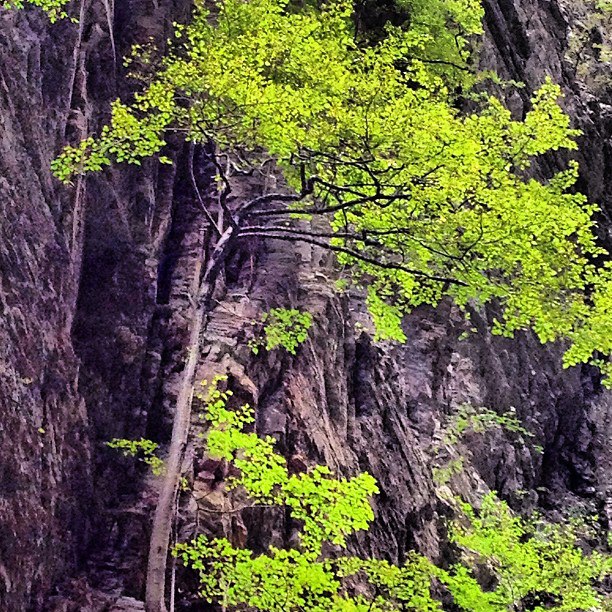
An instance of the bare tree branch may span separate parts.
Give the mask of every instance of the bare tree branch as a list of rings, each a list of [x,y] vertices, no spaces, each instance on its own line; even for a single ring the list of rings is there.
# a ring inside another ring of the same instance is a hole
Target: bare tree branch
[[[316,239],[302,233],[294,235],[279,233],[274,234],[273,230],[255,231],[241,231],[239,236],[254,236],[291,242],[302,242],[323,248],[323,249],[345,254],[358,260],[382,269],[394,269],[423,278],[437,282],[462,286],[467,286],[465,282],[455,279],[431,274],[405,266],[399,263],[386,261],[380,261],[363,254],[344,246],[334,245]]]
[[[227,200],[232,191],[232,187],[229,179],[227,170],[222,165],[217,158],[216,154],[212,152],[209,157],[211,161],[216,168],[219,176],[223,183],[223,187],[219,192],[219,203],[221,210],[231,226],[236,230],[238,229],[238,223],[227,203]],[[228,165],[229,163],[229,156],[228,158]]]
[[[190,147],[188,162],[190,177],[194,192],[196,195],[198,203],[218,237],[222,236],[222,231],[218,226],[211,214],[202,197],[194,174],[194,170],[193,166],[195,145],[192,143]]]
[[[411,235],[412,228],[397,228],[386,230],[376,230],[364,229],[360,232],[356,231],[352,232],[348,230],[346,223],[343,232],[314,232],[309,230],[292,227],[268,226],[248,226],[241,228],[240,232],[254,232],[258,231],[271,232],[280,232],[298,235],[303,235],[315,238],[327,239],[331,239],[335,238],[363,243],[364,245],[374,247],[394,253],[399,246],[391,247],[371,238],[371,236],[385,236],[400,235],[406,239],[415,242],[425,249],[433,253],[452,260],[459,262],[463,261],[470,249],[474,247],[476,243],[472,245],[461,255],[455,255],[434,247],[421,240],[416,238]]]

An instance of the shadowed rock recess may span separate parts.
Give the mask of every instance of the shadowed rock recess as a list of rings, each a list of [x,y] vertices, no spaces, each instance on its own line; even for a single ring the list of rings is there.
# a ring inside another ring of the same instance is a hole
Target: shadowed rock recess
[[[107,117],[109,101],[131,90],[121,60],[135,41],[166,40],[172,20],[187,16],[188,0],[81,0],[79,22],[50,25],[36,10],[0,13],[0,611],[145,610],[141,603],[149,532],[157,490],[144,471],[103,444],[112,437],[149,437],[163,444],[169,440],[173,404],[187,336],[188,291],[198,259],[207,257],[207,230],[197,208],[187,168],[190,155],[204,196],[213,189],[202,152],[177,144],[171,154],[177,163],[170,167],[147,161],[142,169],[116,168],[63,189],[51,176],[48,165],[62,146],[98,129]],[[381,483],[374,527],[351,544],[355,550],[399,561],[414,546],[436,560],[447,555],[442,519],[449,510],[437,497],[431,467],[431,448],[452,408],[465,402],[502,411],[512,408],[534,437],[525,443],[499,432],[470,440],[468,468],[453,484],[468,500],[490,487],[520,508],[540,506],[553,515],[574,507],[599,512],[603,521],[612,520],[612,470],[610,452],[612,396],[601,389],[596,373],[587,368],[560,369],[560,347],[542,346],[527,333],[508,341],[486,333],[488,313],[475,313],[468,326],[449,305],[417,311],[404,323],[408,342],[403,346],[375,342],[360,296],[337,293],[329,255],[311,246],[242,240],[223,272],[203,341],[199,378],[226,372],[237,396],[257,407],[257,431],[274,435],[287,457],[327,464],[344,475],[367,470]],[[533,90],[549,75],[566,90],[565,106],[585,135],[580,139],[581,189],[602,205],[601,238],[609,241],[612,228],[612,106],[576,78],[576,70],[565,58],[578,4],[557,0],[487,0],[482,62],[505,78],[524,81],[527,87],[509,96],[510,107],[520,116]],[[279,350],[254,356],[247,347],[252,320],[271,307],[299,306],[313,313],[316,324],[295,358]],[[218,519],[218,515],[198,516],[199,526],[259,545],[290,540],[293,527],[271,509]],[[184,467],[196,490],[206,490],[208,473],[195,447]],[[187,495],[181,503],[178,538],[192,536],[197,515]],[[178,609],[199,609],[192,602],[179,572]],[[546,175],[561,159],[549,158],[540,167]],[[265,186],[250,183],[243,188],[257,195]]]

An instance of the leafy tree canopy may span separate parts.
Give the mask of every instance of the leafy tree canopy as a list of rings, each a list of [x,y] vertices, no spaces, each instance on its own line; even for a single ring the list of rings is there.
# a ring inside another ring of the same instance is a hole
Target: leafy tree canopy
[[[472,37],[481,32],[482,9],[476,0],[403,0],[399,4],[408,16],[403,24],[384,27],[384,36],[373,38],[356,31],[353,1],[292,3],[288,0],[219,0],[212,5],[199,1],[190,26],[177,26],[174,47],[146,88],[129,104],[119,101],[113,104],[111,121],[98,136],[66,149],[53,166],[58,177],[67,182],[75,174],[99,170],[115,161],[140,164],[142,159],[162,151],[170,134],[177,133],[194,143],[217,143],[216,159],[238,159],[253,167],[272,155],[297,194],[288,208],[288,196],[232,202],[231,221],[236,233],[327,245],[368,289],[368,302],[381,336],[404,340],[400,316],[420,304],[436,304],[447,294],[461,307],[497,301],[503,314],[495,323],[493,332],[510,336],[517,330],[532,328],[543,342],[569,337],[574,344],[566,355],[565,366],[587,361],[598,351],[608,355],[612,350],[612,267],[597,271],[590,262],[603,251],[594,243],[592,215],[596,209],[582,195],[568,193],[578,176],[575,164],[543,183],[528,176],[530,168],[539,155],[560,149],[576,149],[576,132],[559,106],[560,89],[548,80],[534,96],[531,111],[518,122],[495,96],[481,99],[477,113],[459,113],[451,92],[474,85],[466,62]],[[289,216],[326,215],[329,231],[306,230],[286,222]],[[220,179],[227,187],[232,177],[218,164]]]
[[[600,609],[602,600],[592,584],[612,572],[612,558],[597,552],[587,555],[576,545],[582,527],[580,523],[551,524],[536,516],[526,519],[516,516],[505,503],[499,501],[493,493],[484,497],[479,513],[468,504],[462,504],[464,520],[455,522],[450,532],[451,540],[461,547],[465,562],[473,564],[483,563],[496,574],[497,587],[486,596],[490,603],[488,608],[470,607],[469,600],[454,590],[453,582],[462,576],[462,570],[457,567],[450,581],[442,576],[453,592],[458,604],[468,610],[513,610],[522,602],[523,608],[539,612],[550,610],[565,612]]]

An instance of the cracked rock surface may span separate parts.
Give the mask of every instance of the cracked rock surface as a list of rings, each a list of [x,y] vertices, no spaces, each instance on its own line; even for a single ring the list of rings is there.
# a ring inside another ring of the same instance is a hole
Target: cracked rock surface
[[[174,393],[185,347],[189,288],[198,259],[205,257],[208,237],[194,201],[186,169],[191,159],[201,181],[208,175],[200,153],[175,142],[172,168],[148,162],[141,169],[117,168],[64,189],[51,176],[48,165],[63,145],[97,129],[107,117],[109,101],[131,90],[119,60],[133,42],[167,37],[172,19],[186,16],[188,0],[121,0],[109,16],[100,1],[83,0],[80,23],[49,24],[35,11],[0,14],[0,610],[141,611],[148,536],[157,485],[143,470],[104,446],[112,437],[168,439]],[[378,479],[382,492],[375,502],[376,520],[372,530],[351,543],[357,551],[399,561],[414,546],[434,559],[446,556],[442,519],[449,510],[438,498],[432,472],[432,450],[451,411],[464,402],[501,411],[512,409],[534,437],[524,440],[498,432],[464,441],[469,466],[451,485],[470,500],[490,487],[521,508],[540,506],[554,515],[571,506],[594,511],[612,521],[611,394],[603,391],[589,369],[560,369],[561,347],[542,346],[528,333],[511,340],[492,337],[485,331],[493,312],[475,313],[467,326],[449,304],[417,311],[404,322],[408,341],[403,347],[374,341],[360,295],[337,293],[329,256],[314,247],[241,241],[226,265],[203,341],[199,378],[226,372],[237,397],[257,407],[257,431],[275,436],[287,457],[302,464],[324,463],[344,474],[367,470]],[[505,78],[524,81],[527,87],[507,99],[514,113],[524,113],[530,93],[549,75],[566,90],[565,106],[582,130],[580,187],[603,206],[600,227],[603,240],[610,237],[612,111],[608,100],[580,80],[566,58],[569,36],[576,27],[576,5],[560,0],[487,0],[482,62]],[[247,347],[252,321],[270,307],[300,306],[315,316],[315,326],[295,358],[279,350],[254,356]],[[246,513],[229,521],[200,516],[185,498],[181,510],[181,536],[192,535],[197,521],[212,533],[224,533],[258,546],[291,541],[294,528],[271,510]],[[185,469],[197,489],[210,488],[211,469],[194,444]],[[564,160],[551,156],[538,169],[545,175]],[[183,594],[178,606],[193,610],[191,596]],[[250,184],[244,190],[262,190],[262,185]]]

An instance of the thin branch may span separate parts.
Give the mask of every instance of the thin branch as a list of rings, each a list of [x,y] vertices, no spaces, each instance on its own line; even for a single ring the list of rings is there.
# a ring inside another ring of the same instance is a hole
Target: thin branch
[[[484,236],[483,219],[482,212],[479,217],[479,232],[478,236],[469,246],[464,249],[461,258],[460,256],[460,261],[463,261],[467,256],[481,241]]]
[[[456,279],[434,275],[393,262],[379,261],[346,247],[329,244],[304,235],[287,235],[279,234],[275,235],[267,231],[257,231],[247,232],[241,231],[239,235],[246,236],[254,236],[292,242],[302,242],[323,248],[323,249],[345,254],[358,260],[382,269],[392,269],[400,271],[437,282],[462,286],[468,286],[465,282]]]
[[[242,218],[250,216],[264,216],[269,213],[276,214],[277,211],[280,214],[291,214],[291,209],[284,208],[272,211],[259,211],[251,212],[253,209],[263,205],[275,202],[283,202],[290,203],[297,202],[303,199],[306,195],[298,194],[271,193],[266,195],[260,196],[246,203],[240,210],[240,215]],[[280,212],[285,210],[285,213]]]
[[[367,246],[371,246],[389,251],[393,253],[393,248],[378,241],[369,238],[370,235],[379,236],[385,236],[400,235],[411,241],[415,242],[425,249],[433,253],[452,260],[461,261],[465,258],[466,252],[459,256],[438,249],[417,238],[413,237],[410,233],[411,228],[395,228],[387,230],[376,230],[364,229],[359,233],[348,231],[346,224],[344,232],[315,232],[303,229],[289,227],[269,226],[247,226],[241,229],[241,233],[246,232],[262,231],[271,232],[282,232],[291,234],[304,235],[315,238],[328,239],[338,238],[345,240],[351,240],[362,243]]]
[[[280,209],[256,211],[252,212],[252,216],[270,216],[295,214],[300,215],[325,215],[370,203],[380,208],[386,208],[399,201],[411,201],[413,195],[409,192],[405,193],[397,191],[399,186],[381,182],[376,172],[369,167],[367,163],[359,162],[343,162],[352,165],[357,165],[371,177],[372,183],[344,186],[336,185],[315,175],[306,180],[304,176],[305,168],[303,163],[301,168],[303,186],[301,194],[294,198],[284,200],[276,198],[280,201],[288,201],[292,202],[301,200],[306,195],[313,192],[315,183],[320,185],[326,190],[326,194],[336,199],[337,204],[320,207],[315,203],[313,207],[298,209]],[[414,178],[412,182],[416,185],[425,185],[428,177],[440,169],[442,165],[436,165],[420,176]],[[377,191],[373,194],[367,194],[355,187],[371,187]],[[350,200],[343,200],[339,194],[346,193],[357,196]],[[253,201],[244,208],[250,210],[257,207],[261,202]],[[383,189],[393,188],[397,190],[392,194],[384,194]],[[333,156],[326,154],[320,154],[328,158]],[[309,185],[307,189],[303,188],[305,184]]]
[[[248,226],[241,228],[240,233],[271,232],[280,232],[300,236],[305,236],[313,238],[330,239],[337,238],[345,240],[352,240],[360,242],[367,246],[373,246],[379,248],[387,248],[383,244],[377,241],[369,239],[361,235],[347,231],[343,232],[316,232],[304,229],[300,229],[291,227],[283,227],[275,226],[271,227],[265,226]]]
[[[198,506],[198,510],[201,512],[220,515],[229,514],[234,514],[239,513],[245,510],[251,509],[262,508],[281,508],[281,506],[270,504],[249,504],[237,508],[233,508],[228,510],[218,510],[206,508],[201,508]],[[201,498],[193,497],[198,505],[199,503]]]
[[[251,212],[254,208],[274,202],[283,202],[290,203],[300,201],[314,192],[314,177],[307,179],[305,173],[305,168],[302,163],[300,170],[301,182],[302,184],[300,193],[296,194],[272,193],[257,197],[243,205],[239,212],[240,220],[252,214],[257,215],[258,213]]]
[[[325,215],[347,209],[367,204],[372,204],[382,209],[389,207],[394,203],[402,200],[409,201],[411,198],[410,194],[405,194],[387,195],[379,194],[372,196],[366,196],[346,201],[341,201],[339,197],[330,193],[339,203],[319,208],[316,204],[311,208],[294,209],[288,208],[255,211],[249,214],[259,217],[290,215]],[[283,200],[293,202],[303,200],[303,196],[293,197],[290,199]],[[379,201],[384,199],[384,203]]]
[[[410,59],[422,62],[428,64],[435,64],[446,65],[455,68],[459,70],[470,72],[472,70],[467,66],[463,66],[451,61],[438,59],[426,59],[418,57],[413,57]]]
[[[231,210],[227,204],[227,200],[232,191],[232,187],[227,175],[228,173],[219,162],[215,153],[213,151],[209,157],[214,166],[216,167],[218,174],[222,181],[224,186],[219,193],[219,204],[224,214],[227,218],[229,223],[234,229],[238,229],[238,223]],[[229,163],[229,155],[228,157],[228,165]]]
[[[218,237],[222,236],[222,232],[214,220],[201,195],[194,173],[193,161],[195,145],[192,143],[190,147],[189,159],[188,164],[191,182],[199,204],[201,208]]]

